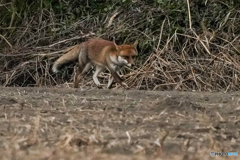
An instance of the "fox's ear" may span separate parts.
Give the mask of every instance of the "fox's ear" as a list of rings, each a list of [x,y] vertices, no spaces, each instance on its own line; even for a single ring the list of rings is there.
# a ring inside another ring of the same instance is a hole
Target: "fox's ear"
[[[114,38],[113,42],[117,50],[120,51],[120,47],[115,43],[115,39]]]
[[[138,43],[138,40],[136,40],[132,46],[136,48]]]

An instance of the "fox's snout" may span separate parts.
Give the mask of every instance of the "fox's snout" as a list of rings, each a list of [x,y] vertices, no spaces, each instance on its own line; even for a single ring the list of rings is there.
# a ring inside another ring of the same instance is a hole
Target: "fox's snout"
[[[130,67],[134,64],[128,63],[127,66]]]
[[[127,65],[128,66],[130,67],[135,65],[134,60],[130,60]]]
[[[135,65],[134,59],[131,59],[130,62],[131,65]]]

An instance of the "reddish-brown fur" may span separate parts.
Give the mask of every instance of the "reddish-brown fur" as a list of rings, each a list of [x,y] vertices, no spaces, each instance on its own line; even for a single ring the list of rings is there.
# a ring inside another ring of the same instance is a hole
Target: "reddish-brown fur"
[[[87,64],[94,64],[99,68],[97,69],[102,69],[102,67],[104,67],[108,69],[113,77],[119,84],[124,85],[122,81],[122,80],[117,73],[118,68],[123,66],[126,65],[134,64],[134,59],[137,55],[137,51],[136,47],[137,43],[136,41],[133,45],[117,45],[113,42],[101,39],[92,39],[75,46],[68,50],[70,50],[70,51],[61,57],[54,63],[53,68],[53,72],[57,72],[59,68],[63,65],[67,63],[79,60],[79,67],[76,73],[75,78],[74,87],[78,87],[79,80],[78,77],[83,71]],[[120,60],[119,58],[120,55]]]

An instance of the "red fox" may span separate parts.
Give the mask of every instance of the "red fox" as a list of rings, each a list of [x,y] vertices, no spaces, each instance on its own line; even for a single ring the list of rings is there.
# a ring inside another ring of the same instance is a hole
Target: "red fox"
[[[123,87],[128,87],[119,76],[118,72],[120,68],[126,65],[130,67],[134,64],[134,60],[138,54],[137,48],[137,40],[134,44],[130,45],[122,44],[124,45],[118,45],[114,42],[109,41],[101,39],[91,39],[87,41],[80,44],[67,49],[68,53],[65,54],[55,61],[52,68],[53,72],[57,73],[63,66],[73,62],[78,61],[79,65],[74,78],[74,87],[78,89],[79,81],[79,76],[84,74],[90,69],[91,65],[96,65],[96,70],[93,76],[94,83],[100,88],[101,85],[97,77],[101,71],[102,72],[106,67],[110,71],[111,75],[108,82],[107,88],[110,88],[112,85],[113,79]]]

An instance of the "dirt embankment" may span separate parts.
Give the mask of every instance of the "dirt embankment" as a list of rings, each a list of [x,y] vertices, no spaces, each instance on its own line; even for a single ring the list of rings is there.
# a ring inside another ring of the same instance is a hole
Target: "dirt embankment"
[[[3,159],[95,159],[206,159],[213,159],[210,156],[210,151],[221,152],[236,152],[240,153],[240,129],[240,107],[239,103],[240,99],[240,93],[236,92],[232,93],[206,93],[184,92],[155,92],[130,90],[126,91],[118,90],[96,90],[80,91],[80,89],[28,88],[0,88],[0,152]],[[240,157],[227,157],[234,160]],[[218,157],[218,159],[223,159],[226,157]]]

